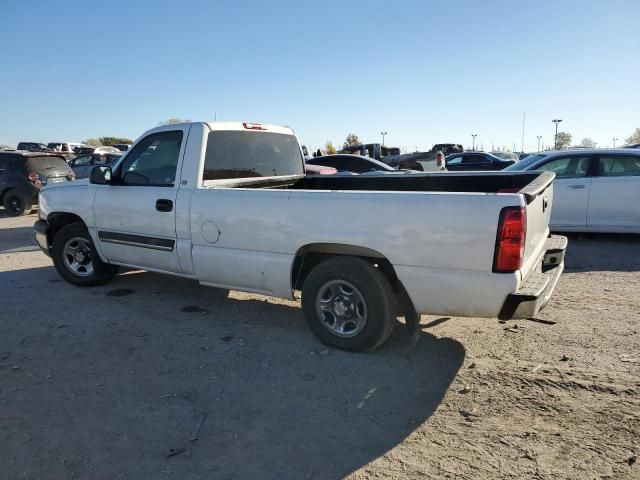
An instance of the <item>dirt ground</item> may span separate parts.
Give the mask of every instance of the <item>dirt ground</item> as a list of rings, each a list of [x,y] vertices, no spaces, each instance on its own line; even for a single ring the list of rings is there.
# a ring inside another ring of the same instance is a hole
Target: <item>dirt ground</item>
[[[85,289],[68,285],[58,277],[49,259],[36,249],[31,230],[35,215],[12,220],[0,210],[0,451],[3,458],[0,479],[287,479],[384,478],[640,479],[640,238],[616,236],[571,236],[566,270],[552,300],[536,321],[499,322],[491,319],[423,317],[421,342],[412,348],[399,327],[385,346],[374,353],[356,355],[324,348],[309,332],[297,302],[198,286],[192,281],[143,272],[127,272],[107,286]]]

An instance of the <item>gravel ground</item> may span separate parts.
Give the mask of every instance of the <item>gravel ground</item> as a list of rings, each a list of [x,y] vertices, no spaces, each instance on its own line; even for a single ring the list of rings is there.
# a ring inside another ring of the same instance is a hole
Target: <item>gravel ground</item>
[[[571,236],[566,270],[550,303],[537,320],[501,323],[490,319],[423,317],[421,342],[412,348],[398,328],[386,346],[371,354],[356,355],[324,348],[307,329],[297,302],[202,287],[192,281],[138,271],[124,273],[107,286],[86,289],[70,286],[58,277],[49,259],[36,249],[31,230],[36,215],[14,219],[0,211],[0,439],[3,456],[2,479],[131,479],[272,478],[276,479],[393,478],[541,479],[640,478],[640,315],[640,238],[611,236]]]

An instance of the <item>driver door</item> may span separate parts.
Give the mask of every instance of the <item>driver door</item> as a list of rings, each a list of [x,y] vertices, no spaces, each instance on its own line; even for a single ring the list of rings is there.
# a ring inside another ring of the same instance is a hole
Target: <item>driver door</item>
[[[176,246],[176,202],[178,187],[177,174],[185,146],[188,126],[150,134],[137,143],[118,166],[114,174],[117,184],[97,186],[94,207],[98,243],[103,254],[109,262],[138,267],[177,273],[181,273]]]

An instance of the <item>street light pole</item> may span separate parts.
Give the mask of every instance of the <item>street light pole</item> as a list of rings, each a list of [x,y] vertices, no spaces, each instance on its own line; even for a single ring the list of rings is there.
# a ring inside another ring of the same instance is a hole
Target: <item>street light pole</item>
[[[523,113],[522,128],[521,149],[521,153],[525,152],[524,151],[524,144],[525,128],[526,112]]]
[[[538,135],[537,137],[538,143],[538,147],[537,151],[540,152],[540,144],[542,136]]]
[[[385,146],[385,136],[389,133],[387,132],[381,132],[382,140],[382,146]]]
[[[558,146],[557,141],[558,129],[558,125],[561,121],[562,123],[562,119],[553,119],[552,121],[555,125],[555,132],[554,149],[556,149],[557,151]]]
[[[613,139],[613,148],[617,147],[616,146],[617,139],[618,140],[620,139],[615,137]]]
[[[475,149],[475,140],[477,136],[477,134],[471,134],[472,138],[472,151],[476,150]]]

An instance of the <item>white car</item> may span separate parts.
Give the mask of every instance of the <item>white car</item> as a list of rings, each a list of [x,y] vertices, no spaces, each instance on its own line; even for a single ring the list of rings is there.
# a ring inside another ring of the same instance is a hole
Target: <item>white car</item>
[[[640,151],[629,149],[578,149],[571,150],[543,152],[529,156],[517,163],[505,169],[505,171],[540,170],[553,172],[557,175],[554,184],[554,205],[549,227],[554,231],[600,232],[617,233],[640,233]]]
[[[205,285],[292,298],[294,290],[302,290],[302,305],[309,327],[325,344],[352,351],[372,350],[383,343],[391,333],[399,306],[409,325],[417,326],[418,312],[442,315],[512,318],[530,318],[547,304],[563,269],[566,237],[549,236],[548,222],[552,208],[554,174],[547,172],[473,173],[339,176],[323,175],[306,176],[301,147],[291,129],[262,124],[229,122],[198,122],[158,127],[145,133],[115,165],[94,167],[89,182],[68,182],[70,187],[49,186],[40,192],[39,219],[35,226],[37,240],[64,279],[76,285],[97,285],[113,279],[118,265],[141,268],[191,278]]]

